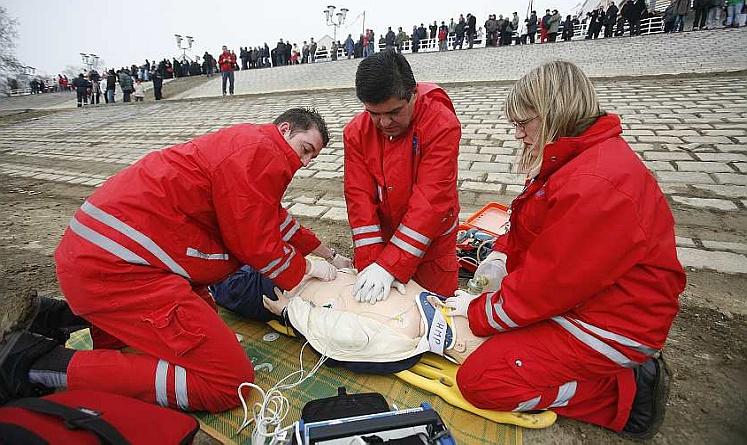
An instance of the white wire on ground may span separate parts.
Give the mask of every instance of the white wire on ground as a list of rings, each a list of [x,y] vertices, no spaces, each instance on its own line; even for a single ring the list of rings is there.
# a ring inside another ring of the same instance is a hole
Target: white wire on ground
[[[295,433],[300,444],[300,434],[297,421],[286,427],[280,427],[290,410],[290,402],[281,392],[296,387],[315,374],[327,359],[327,355],[322,355],[312,369],[306,372],[303,366],[303,354],[305,347],[310,343],[306,342],[301,349],[299,358],[300,362],[300,368],[282,379],[266,392],[260,386],[247,382],[242,383],[237,390],[244,412],[244,418],[241,425],[235,433],[238,434],[254,421],[254,428],[252,434],[252,443],[256,445],[262,445],[266,443],[267,439],[271,439],[271,445],[283,440],[287,431],[295,428]],[[252,419],[249,418],[249,409],[242,393],[243,387],[249,387],[255,389],[261,397],[261,402],[255,402],[252,408]],[[283,383],[297,375],[299,379],[292,383]]]

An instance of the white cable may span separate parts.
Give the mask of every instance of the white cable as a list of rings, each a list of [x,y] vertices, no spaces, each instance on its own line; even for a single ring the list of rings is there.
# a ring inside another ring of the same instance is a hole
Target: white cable
[[[281,392],[296,387],[315,374],[327,359],[325,355],[321,356],[312,369],[306,372],[303,366],[303,353],[308,341],[301,348],[299,359],[300,363],[300,369],[283,378],[266,392],[259,386],[249,382],[241,383],[237,389],[244,413],[244,418],[241,425],[235,433],[238,434],[251,423],[255,423],[252,435],[252,444],[264,444],[269,437],[273,444],[280,440],[279,436],[284,434],[295,426],[297,439],[301,439],[297,421],[286,427],[280,426],[290,411],[290,404],[288,400]],[[249,409],[242,393],[243,387],[249,387],[255,389],[261,397],[261,402],[255,402],[252,408],[252,418],[249,420]],[[291,383],[283,383],[297,375],[298,381]]]

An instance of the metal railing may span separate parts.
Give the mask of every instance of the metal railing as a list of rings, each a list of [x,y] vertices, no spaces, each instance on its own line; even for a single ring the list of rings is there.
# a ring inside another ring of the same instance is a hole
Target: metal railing
[[[662,33],[664,29],[663,16],[653,16],[641,20],[640,25],[640,35]],[[439,43],[437,38],[421,40],[418,51],[423,53],[439,51]],[[588,22],[574,26],[574,34],[571,40],[584,40],[588,31]],[[326,61],[331,60],[328,48],[321,48],[316,51],[315,61]],[[447,37],[447,51],[455,50],[456,35],[452,34]],[[409,40],[402,43],[401,53],[412,53],[412,41]],[[473,48],[485,47],[485,38],[476,38],[473,42]],[[346,59],[347,56],[343,47],[337,47],[337,55],[338,60]],[[624,26],[624,34],[629,33],[630,23],[626,20]],[[382,43],[376,45],[379,52],[386,49],[386,45]],[[462,47],[466,49],[468,46],[468,39],[464,38]],[[562,24],[558,31],[558,41],[562,33],[563,29]],[[513,34],[512,40],[516,40],[516,33]],[[617,30],[617,23],[613,28],[616,33]],[[603,38],[603,31],[601,31],[599,38]],[[537,34],[537,41],[539,41],[539,31]]]

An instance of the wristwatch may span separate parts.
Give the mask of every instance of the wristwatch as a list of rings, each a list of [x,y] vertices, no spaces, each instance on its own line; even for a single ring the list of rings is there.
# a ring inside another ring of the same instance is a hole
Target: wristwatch
[[[326,260],[327,261],[331,263],[337,255],[337,251],[333,248],[330,248],[331,254]]]

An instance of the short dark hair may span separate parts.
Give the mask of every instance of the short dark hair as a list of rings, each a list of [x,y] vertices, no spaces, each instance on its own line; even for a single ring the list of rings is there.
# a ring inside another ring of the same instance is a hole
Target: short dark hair
[[[290,123],[291,134],[300,131],[306,131],[312,128],[312,126],[318,130],[322,136],[323,146],[328,145],[330,138],[326,122],[316,109],[305,107],[290,108],[276,118],[273,122],[276,125],[286,122]]]
[[[399,99],[409,100],[416,88],[416,82],[411,68],[406,58],[392,49],[373,54],[359,63],[356,74],[356,94],[359,100],[365,103],[380,104],[393,97]]]

